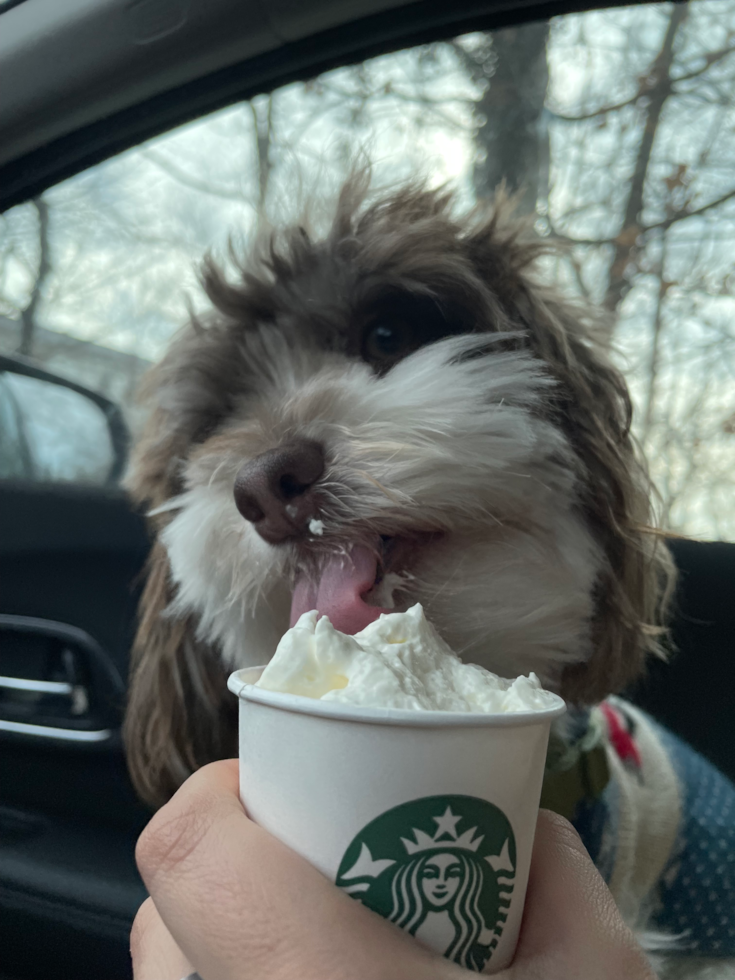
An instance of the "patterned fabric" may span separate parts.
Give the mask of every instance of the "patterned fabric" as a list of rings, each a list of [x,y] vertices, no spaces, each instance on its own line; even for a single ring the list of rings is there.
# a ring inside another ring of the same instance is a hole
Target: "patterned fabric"
[[[699,754],[663,728],[659,728],[660,736],[672,760],[684,794],[683,817],[674,851],[662,877],[659,893],[659,906],[654,915],[654,924],[666,932],[682,935],[682,948],[700,955],[719,956],[735,956],[735,786]]]
[[[662,843],[656,835],[657,823],[646,810],[650,807],[679,815],[670,847],[658,860],[661,873],[653,886],[638,897],[650,916],[649,925],[677,938],[681,954],[712,957],[735,957],[735,786],[703,757],[640,711],[618,699],[610,699],[587,716],[589,721],[596,711],[605,719],[605,739],[612,777],[599,795],[582,797],[576,804],[572,821],[604,878],[614,891],[625,877],[625,892],[635,891],[637,870]],[[672,779],[662,778],[662,765],[652,763],[651,744],[668,763]],[[573,740],[579,738],[580,720],[579,712],[572,723]],[[638,886],[646,876],[638,875]]]

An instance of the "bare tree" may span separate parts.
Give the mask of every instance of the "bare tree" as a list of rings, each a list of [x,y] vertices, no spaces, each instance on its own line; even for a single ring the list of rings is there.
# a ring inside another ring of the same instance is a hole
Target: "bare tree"
[[[44,285],[51,270],[49,230],[49,208],[43,197],[39,196],[32,199],[32,205],[37,213],[39,252],[38,266],[29,301],[21,313],[21,335],[18,352],[29,357],[33,351],[34,332],[36,327],[36,314]]]
[[[636,102],[643,105],[644,116],[641,136],[632,176],[629,182],[626,202],[619,233],[613,243],[614,252],[610,267],[609,278],[604,304],[611,311],[617,308],[628,287],[626,269],[630,263],[635,263],[638,238],[644,230],[640,225],[644,201],[644,194],[654,143],[665,104],[673,89],[671,74],[675,41],[678,32],[688,16],[688,4],[675,4],[671,11],[666,31],[658,54],[651,65],[649,72],[640,79]]]
[[[256,159],[258,192],[256,209],[257,221],[256,235],[260,232],[267,218],[268,193],[272,166],[273,118],[273,95],[269,94],[258,99],[251,100],[248,104],[252,115],[255,140],[255,155]]]
[[[730,164],[735,148],[735,4],[706,2],[593,15],[557,24],[550,41],[554,61],[549,99],[552,153],[549,231],[572,246],[566,265],[568,281],[610,310],[611,347],[628,374],[636,407],[634,426],[649,459],[660,493],[664,526],[696,533],[733,534],[733,445],[727,443],[732,407],[732,379],[735,374],[735,330],[733,326],[733,256],[735,252],[735,192]]]
[[[476,156],[473,167],[473,181],[477,200],[490,199],[499,184],[504,183],[509,191],[516,193],[520,213],[534,213],[539,197],[545,200],[548,180],[549,147],[544,108],[548,79],[546,48],[549,34],[549,22],[542,21],[483,35],[481,40],[470,45],[456,42],[455,49],[470,76],[480,89],[474,112]]]
[[[226,261],[228,233],[249,241],[270,224],[296,219],[311,190],[328,199],[362,148],[371,156],[378,187],[423,172],[433,183],[454,182],[463,205],[488,198],[501,180],[520,196],[520,209],[536,216],[536,228],[569,246],[550,269],[564,286],[609,309],[611,350],[627,373],[636,406],[635,425],[661,490],[663,519],[673,529],[715,535],[735,535],[732,477],[735,361],[735,188],[731,176],[735,147],[735,0],[700,0],[695,4],[644,4],[555,18],[551,21],[421,46],[326,73],[304,84],[293,84],[167,134],[47,192],[40,206],[53,209],[52,228],[34,201],[0,218],[0,306],[15,350],[21,323],[27,348],[38,356],[48,328],[143,358],[154,358],[186,315],[185,292],[204,305],[196,284],[196,262],[210,248]],[[138,367],[110,357],[112,373]]]

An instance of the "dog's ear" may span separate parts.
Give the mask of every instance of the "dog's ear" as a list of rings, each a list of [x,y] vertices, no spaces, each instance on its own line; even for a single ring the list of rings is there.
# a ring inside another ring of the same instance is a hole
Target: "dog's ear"
[[[156,806],[164,803],[193,770],[212,760],[236,753],[235,728],[235,701],[226,690],[227,674],[217,653],[196,640],[196,622],[165,614],[173,596],[166,551],[157,540],[149,562],[146,585],[139,610],[139,627],[134,648],[129,697],[124,730],[129,769],[140,796]],[[242,335],[257,319],[270,317],[265,284],[244,274],[241,283],[232,287],[211,261],[205,263],[202,276],[205,288],[217,310],[207,324],[193,320],[174,340],[163,359],[146,375],[138,398],[147,412],[147,421],[136,443],[126,479],[127,489],[137,504],[153,511],[183,492],[182,469],[192,447],[204,440],[232,410],[232,402],[244,389]],[[154,534],[159,534],[168,519],[165,513],[150,518]]]
[[[124,735],[128,766],[136,790],[145,801],[155,807],[163,805],[193,771],[211,761],[237,755],[237,701],[226,689],[227,672],[217,654],[195,639],[195,625],[188,620],[169,618],[164,612],[171,598],[168,563],[163,547],[157,542],[149,560],[148,577],[140,608],[140,622],[133,653]]]
[[[252,257],[253,271],[241,267],[235,282],[229,282],[225,273],[210,256],[203,261],[200,273],[201,283],[212,305],[212,312],[203,319],[192,314],[190,321],[174,338],[162,359],[146,373],[137,398],[146,413],[147,420],[135,444],[125,485],[136,501],[155,508],[180,492],[182,463],[192,446],[206,439],[219,423],[231,414],[235,400],[247,391],[248,359],[242,339],[259,324],[273,322],[275,311],[271,281],[274,272],[261,257]]]
[[[139,608],[139,626],[133,650],[124,735],[128,767],[137,792],[153,807],[164,804],[194,769],[225,754],[237,754],[231,738],[231,707],[226,686],[226,676],[217,656],[195,640],[195,623],[164,615],[173,596],[167,556],[162,544],[155,542],[148,564],[146,585]],[[226,410],[222,385],[214,380],[220,357],[212,334],[191,324],[177,338],[161,362],[146,375],[139,397],[149,414],[133,452],[125,485],[136,503],[147,508],[157,508],[184,490],[180,470],[193,444],[201,439]],[[149,519],[155,534],[167,523],[165,514]]]
[[[593,703],[622,690],[641,674],[648,653],[661,655],[667,609],[674,585],[674,565],[663,538],[652,529],[652,500],[654,491],[630,433],[632,406],[625,379],[608,358],[606,322],[590,309],[563,298],[556,289],[545,285],[534,275],[533,264],[549,246],[529,236],[525,228],[512,220],[512,204],[501,196],[493,213],[475,227],[466,241],[476,269],[501,302],[510,322],[523,331],[533,352],[544,361],[558,385],[552,410],[582,465],[581,508],[604,554],[604,565],[595,589],[595,613],[591,624],[592,654],[586,662],[567,667],[562,678],[562,694],[574,703]]]
[[[181,474],[182,464],[194,444],[203,440],[228,412],[232,388],[229,383],[237,357],[233,349],[235,338],[224,322],[215,322],[205,328],[194,321],[178,335],[161,361],[147,373],[140,388],[138,399],[146,413],[146,422],[135,443],[125,483],[135,501],[155,509],[182,491]]]

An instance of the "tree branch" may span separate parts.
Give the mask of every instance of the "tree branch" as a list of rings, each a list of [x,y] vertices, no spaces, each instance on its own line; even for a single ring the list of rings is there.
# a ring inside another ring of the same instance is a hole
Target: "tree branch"
[[[577,115],[568,115],[548,110],[550,116],[554,119],[563,122],[574,123],[595,119],[609,113],[618,111],[635,104],[643,97],[649,95],[649,88],[642,84],[636,93],[629,98],[615,104],[603,106],[595,110]],[[701,68],[671,79],[672,86],[700,76],[712,66],[735,52],[735,47],[728,47],[709,53],[706,57],[706,64]]]
[[[643,236],[652,231],[667,231],[672,225],[689,218],[699,216],[719,206],[729,200],[735,198],[735,187],[718,198],[692,210],[682,210],[675,212],[664,220],[648,225],[636,226],[636,237]],[[565,235],[551,226],[551,238],[567,245],[599,246],[604,245],[619,245],[619,237],[613,238],[583,239]],[[626,249],[633,247],[634,243],[624,242]]]
[[[602,107],[590,112],[572,116],[554,112],[553,110],[547,110],[551,118],[564,122],[575,123],[594,119],[611,112],[615,112],[632,105],[636,104],[643,95],[647,94],[647,90],[640,89],[630,98],[618,103]]]
[[[735,187],[733,189],[714,200],[693,210],[683,210],[675,212],[667,218],[660,222],[641,228],[641,233],[645,233],[652,230],[666,230],[676,223],[683,220],[703,214],[710,210],[735,197]]]
[[[735,52],[735,47],[726,47],[713,52],[709,52],[705,57],[705,64],[702,68],[694,70],[685,74],[672,79],[673,84],[678,84],[679,82],[688,80],[700,76],[704,73],[712,66]]]
[[[250,204],[240,192],[219,188],[199,179],[183,170],[169,160],[164,158],[155,151],[150,149],[140,150],[143,157],[153,163],[171,177],[180,183],[192,189],[221,199],[243,203]]]

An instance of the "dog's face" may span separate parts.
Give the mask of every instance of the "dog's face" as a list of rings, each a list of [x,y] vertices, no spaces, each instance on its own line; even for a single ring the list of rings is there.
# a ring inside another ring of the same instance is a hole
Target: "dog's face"
[[[446,196],[412,188],[367,207],[359,180],[344,189],[329,236],[316,242],[298,228],[231,287],[209,266],[205,283],[218,312],[207,325],[194,325],[176,341],[147,384],[153,411],[129,480],[137,496],[157,509],[158,546],[144,606],[127,728],[132,770],[147,797],[162,800],[191,768],[226,750],[232,718],[220,717],[227,670],[268,660],[289,623],[314,605],[345,631],[359,630],[384,610],[421,602],[434,626],[461,656],[510,677],[534,669],[546,685],[583,700],[597,699],[638,672],[657,594],[657,568],[639,531],[649,509],[627,434],[629,407],[623,382],[597,350],[585,317],[528,279],[526,269],[538,250],[504,225],[499,211],[485,221],[456,222]]]

